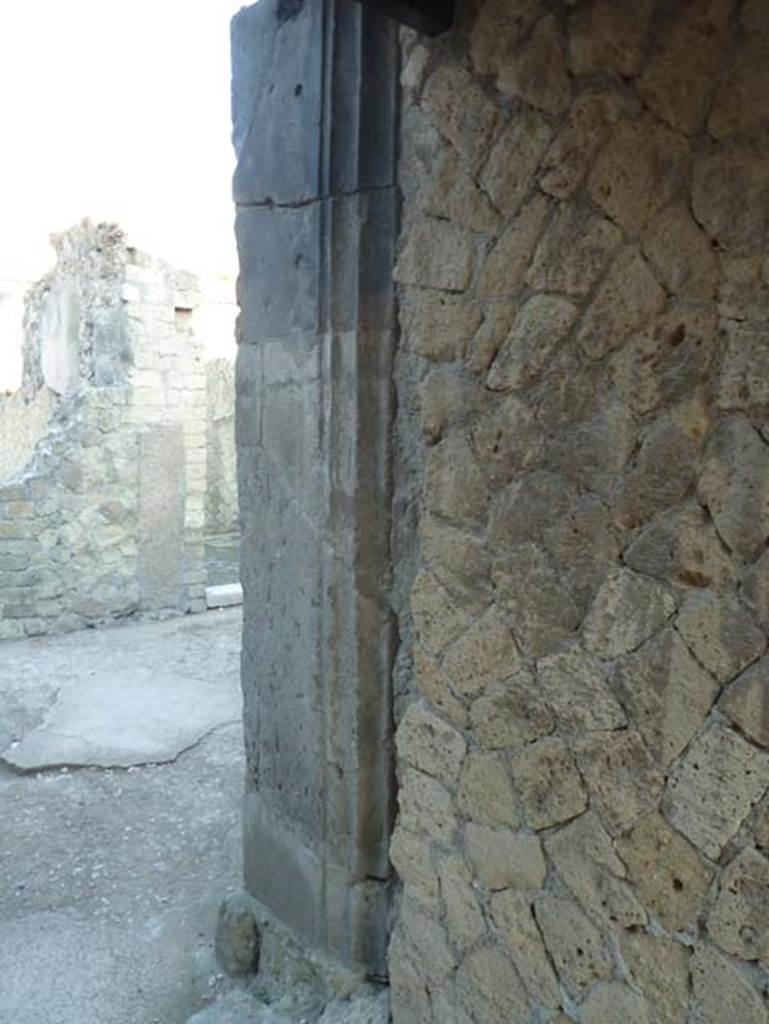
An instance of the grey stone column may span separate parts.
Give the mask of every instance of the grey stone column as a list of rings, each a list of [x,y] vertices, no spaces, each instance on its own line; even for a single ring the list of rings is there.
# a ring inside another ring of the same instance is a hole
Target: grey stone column
[[[236,411],[245,621],[242,670],[248,767],[245,806],[245,871],[247,888],[304,942],[374,976],[384,974],[387,935],[388,845],[393,796],[390,677],[395,632],[388,600],[391,479],[389,448],[395,320],[392,272],[397,210],[394,164],[397,40],[395,26],[380,14],[352,0],[262,0],[233,20],[233,121],[238,164],[234,181],[240,266],[240,316]]]

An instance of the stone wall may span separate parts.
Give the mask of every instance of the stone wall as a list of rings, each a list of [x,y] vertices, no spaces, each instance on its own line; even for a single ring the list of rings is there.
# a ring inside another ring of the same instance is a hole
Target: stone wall
[[[419,405],[425,450],[419,571],[412,590],[415,686],[398,731],[400,810],[391,856],[403,882],[390,956],[395,1024],[558,1022],[658,1024],[766,1022],[769,985],[769,762],[768,704],[769,538],[769,14],[763,1],[486,0],[478,9],[461,2],[456,30],[432,44],[404,34],[401,180],[406,203],[398,264],[404,365],[422,367]]]
[[[206,531],[210,534],[222,534],[236,531],[238,527],[238,504],[234,417],[235,406],[234,360],[225,358],[219,358],[206,361],[207,413],[207,477],[206,500]]]
[[[26,305],[22,392],[0,401],[0,423],[20,420],[19,403],[49,403],[50,419],[37,424],[35,451],[19,466],[18,435],[2,435],[3,466],[16,463],[0,485],[0,639],[80,627],[137,611],[204,609],[203,527],[206,478],[206,380],[201,348],[193,330],[198,294],[195,279],[129,247],[117,227],[85,223],[55,239],[57,268],[30,291]]]

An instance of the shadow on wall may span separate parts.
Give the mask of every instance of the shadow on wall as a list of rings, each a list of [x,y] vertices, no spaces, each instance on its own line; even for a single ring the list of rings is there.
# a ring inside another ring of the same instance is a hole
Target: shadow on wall
[[[238,511],[230,494],[208,499],[207,441],[216,438],[210,480],[219,482],[235,475],[232,412],[226,414],[226,371],[218,368],[216,402],[207,403],[207,374],[203,346],[196,329],[201,296],[198,279],[129,247],[118,226],[85,222],[52,240],[58,257],[54,270],[29,290],[25,299],[22,388],[14,394],[0,398],[0,640],[71,629],[136,612],[197,612],[206,608],[205,536],[207,507],[217,509],[213,531],[233,533]],[[208,427],[208,407],[216,409],[216,425]]]

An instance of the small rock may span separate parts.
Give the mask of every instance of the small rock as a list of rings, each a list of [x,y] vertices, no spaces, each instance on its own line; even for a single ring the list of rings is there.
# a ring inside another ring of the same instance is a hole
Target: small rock
[[[258,967],[260,947],[260,935],[256,919],[250,899],[244,894],[236,894],[226,898],[220,906],[218,916],[215,940],[215,946],[218,962],[226,973],[232,976],[255,973]]]

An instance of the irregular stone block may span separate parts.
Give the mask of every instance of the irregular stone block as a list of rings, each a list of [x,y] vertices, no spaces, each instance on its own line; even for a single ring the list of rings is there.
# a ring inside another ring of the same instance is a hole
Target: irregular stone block
[[[769,104],[769,41],[765,33],[761,39],[761,28],[751,28],[741,43],[737,58],[720,82],[708,120],[708,131],[715,139],[722,140],[735,136],[762,141],[766,136],[766,120],[764,114]]]
[[[544,885],[547,869],[540,842],[536,836],[483,826],[470,822],[465,830],[465,849],[478,881],[485,889],[493,891],[512,888],[539,889]]]
[[[572,650],[567,652],[551,655],[539,661],[537,668],[538,676],[543,695],[561,728],[569,732],[580,733],[587,731],[619,729],[626,724],[626,716],[608,686],[603,668],[598,660],[578,650]]]
[[[477,70],[484,75],[497,75],[506,71],[518,46],[541,13],[541,0],[522,0],[512,9],[506,0],[489,0],[479,11],[473,23],[471,39],[471,56]]]
[[[486,402],[486,407],[476,419],[472,428],[472,440],[478,461],[492,488],[508,484],[516,469],[524,469],[537,464],[542,456],[544,441],[534,408],[520,397],[512,394],[500,395],[498,401]]]
[[[727,321],[723,328],[727,341],[727,348],[722,364],[718,387],[718,403],[720,407],[729,410],[749,409],[769,405],[769,347],[766,342],[766,329],[763,325]]]
[[[467,746],[463,736],[422,704],[414,703],[409,706],[400,722],[396,736],[397,749],[400,759],[425,773],[446,781],[457,778],[466,752]]]
[[[413,652],[413,665],[420,695],[448,721],[460,730],[467,727],[468,717],[464,704],[454,695],[445,676],[441,671],[436,661],[429,657],[421,647],[417,646]]]
[[[485,694],[472,704],[470,712],[471,725],[477,742],[483,748],[515,751],[534,740],[553,732],[555,725],[554,716],[541,691],[538,683],[530,672],[522,669],[503,682],[488,689]]]
[[[619,929],[630,928],[646,924],[648,915],[625,880],[627,869],[614,851],[611,839],[596,814],[590,810],[545,840],[548,855],[559,875],[581,907],[606,924]]]
[[[756,749],[716,717],[691,744],[685,757],[668,781],[664,805],[665,814],[671,823],[711,859],[718,859],[725,845],[736,833],[752,807],[761,797],[769,785],[769,755]]]
[[[474,524],[485,517],[489,496],[485,480],[478,466],[470,446],[462,436],[453,434],[429,450],[426,464],[425,485],[425,501],[430,512],[459,523]]]
[[[622,833],[645,812],[657,805],[664,782],[664,778],[636,731],[623,730],[606,734],[595,733],[577,742],[575,752],[580,771],[590,791],[591,803],[612,835]]]
[[[458,373],[455,364],[430,367],[419,388],[419,402],[423,435],[434,446],[451,432],[455,433],[474,421],[475,415],[485,399],[485,395],[478,382]]]
[[[769,632],[769,552],[765,552],[750,568],[743,579],[741,590],[741,597],[752,611],[763,629]]]
[[[466,346],[473,337],[481,321],[481,311],[478,304],[459,295],[418,288],[403,287],[400,292],[400,316],[404,345],[428,359],[436,362],[451,361],[462,357]]]
[[[572,14],[570,30],[570,51],[573,70],[578,75],[609,71],[625,77],[637,75],[641,70],[649,21],[653,6],[653,0],[642,0],[630,9],[609,0],[597,0],[587,8],[580,7]]]
[[[498,210],[508,219],[516,213],[531,189],[532,179],[553,134],[547,120],[530,109],[525,107],[516,113],[497,139],[480,177],[480,183]]]
[[[693,847],[658,814],[654,813],[645,816],[627,833],[615,840],[616,849],[628,870],[628,876],[645,907],[671,933],[688,927],[700,912],[704,904],[713,873]]]
[[[585,92],[578,96],[573,103],[566,122],[550,146],[541,163],[539,180],[540,188],[559,199],[569,198],[581,183],[588,171],[599,148],[608,136],[612,126],[620,115],[622,102],[618,95],[607,92]]]
[[[577,308],[569,301],[557,296],[536,295],[523,305],[515,319],[507,338],[500,349],[488,373],[486,386],[493,390],[517,389],[529,386],[538,379],[548,364],[554,351],[571,329],[577,314]]]
[[[665,629],[662,633],[648,641],[635,652],[621,659],[613,666],[610,676],[612,688],[630,714],[655,760],[664,767],[668,767],[685,748],[704,722],[718,691],[717,682],[692,657],[684,643],[673,629]]]
[[[441,63],[427,79],[422,93],[421,108],[438,131],[452,142],[469,169],[474,170],[481,164],[487,155],[489,147],[499,128],[500,115],[496,105],[466,70],[455,62]]]
[[[718,261],[707,237],[685,205],[674,202],[661,211],[650,223],[642,235],[642,250],[654,268],[661,282],[673,293],[683,298],[701,301],[710,301],[714,299],[718,277]]]
[[[482,322],[467,350],[465,365],[470,372],[481,375],[487,371],[500,347],[507,336],[519,306],[518,302],[503,301],[492,303],[485,308]]]
[[[727,682],[763,654],[766,642],[762,631],[758,629],[750,616],[732,595],[719,596],[703,593],[690,597],[678,615],[676,626],[678,632],[699,662],[710,671],[719,683]]]
[[[254,974],[258,969],[260,946],[260,935],[251,900],[242,894],[229,897],[222,902],[219,909],[216,928],[215,945],[217,959],[224,972],[229,975]]]
[[[451,798],[448,792],[440,782],[412,768],[408,768],[402,773],[398,795],[400,811],[400,826],[418,835],[426,835],[446,844],[452,843],[457,827],[457,823]]]
[[[718,896],[707,923],[708,934],[722,949],[744,960],[769,962],[769,860],[754,849],[749,848],[739,853],[725,870],[720,881]]]
[[[460,777],[457,798],[459,808],[463,815],[475,821],[494,826],[518,827],[521,822],[517,801],[506,762],[501,755],[487,753],[471,752],[467,757]]]
[[[422,515],[419,526],[422,560],[459,608],[467,611],[468,616],[477,617],[488,607],[493,597],[491,582],[489,557],[477,537],[426,512]]]
[[[451,148],[446,148],[428,180],[424,183],[417,199],[418,204],[424,212],[430,215],[452,221],[462,226],[481,233],[495,233],[501,224],[500,214],[492,205],[486,193],[480,189],[464,167],[456,151]]]
[[[424,968],[427,974],[428,984],[445,978],[451,974],[454,966],[454,956],[449,946],[444,926],[429,916],[421,909],[405,901],[400,907],[400,921],[404,937],[414,954],[425,959]]]
[[[406,244],[398,259],[394,272],[394,279],[399,283],[456,292],[464,291],[470,284],[475,269],[476,255],[474,245],[466,230],[448,221],[425,217],[414,224],[408,234]]]
[[[411,595],[411,608],[418,638],[431,653],[438,654],[459,634],[469,625],[473,615],[458,605],[445,588],[433,574],[423,571],[416,578]]]
[[[581,607],[586,610],[619,554],[619,546],[607,504],[597,494],[575,494],[570,499],[568,505],[562,514],[546,516],[543,540],[546,549],[563,574],[563,579]]]
[[[456,983],[460,1004],[474,1021],[523,1020],[529,1011],[525,992],[510,960],[495,947],[483,946],[470,953],[457,969]]]
[[[719,702],[719,708],[745,733],[762,746],[769,747],[769,658],[763,658],[740,675],[729,688]]]
[[[630,978],[642,993],[649,1006],[654,1024],[686,1024],[689,998],[689,969],[690,951],[684,946],[664,936],[646,934],[639,931],[625,931],[620,935],[619,944],[622,957],[629,970]]]
[[[486,932],[486,924],[473,888],[472,876],[460,855],[453,855],[442,858],[438,863],[437,871],[441,897],[445,911],[446,924],[449,938],[456,947],[464,949],[470,946]]]
[[[571,80],[565,66],[564,42],[561,30],[555,16],[550,15],[541,19],[536,25],[526,44],[508,64],[500,69],[497,75],[497,86],[502,93],[508,93],[521,98],[524,102],[553,115],[563,114],[569,108],[572,92]]]
[[[393,832],[390,848],[390,860],[406,886],[407,898],[416,900],[436,912],[438,911],[439,885],[432,858],[432,843],[423,835],[418,835],[409,831],[400,822]]]
[[[561,1000],[558,982],[545,950],[543,940],[533,916],[531,899],[525,894],[508,889],[493,896],[491,902],[491,913],[496,929],[512,959],[530,1000],[537,1004],[555,1008],[560,1005]]]
[[[604,946],[601,935],[585,914],[570,901],[547,893],[536,900],[534,906],[535,916],[542,933],[545,945],[562,983],[573,998],[582,999],[597,980],[610,977],[612,973],[612,961]]]
[[[513,777],[522,801],[527,822],[533,829],[543,829],[575,817],[587,807],[587,795],[572,755],[564,742],[556,738],[544,738],[526,748],[512,758]]]
[[[692,1007],[703,1024],[721,1024],[725,1021],[738,1021],[742,1024],[766,1024],[765,1004],[745,973],[709,945],[700,942],[695,948],[691,963],[691,973],[693,993]]]
[[[573,486],[560,474],[546,470],[536,470],[517,478],[494,498],[491,509],[488,540],[490,546],[507,549],[524,541],[539,539],[550,517],[557,519],[565,516],[575,496]]]
[[[465,696],[474,696],[480,693],[493,681],[506,679],[514,674],[520,667],[521,657],[512,635],[508,617],[497,606],[493,606],[446,650],[441,668],[449,680],[455,693]]]
[[[766,188],[765,163],[748,145],[721,145],[712,152],[703,155],[695,162],[692,185],[692,210],[695,217],[715,243],[735,257],[761,253],[769,220],[769,192]]]
[[[522,208],[515,218],[510,222],[488,254],[481,270],[478,282],[478,289],[481,296],[497,299],[515,295],[522,282],[549,211],[548,199],[536,193]]]
[[[585,621],[584,640],[587,650],[603,658],[616,658],[637,648],[666,622],[675,612],[675,602],[668,590],[659,584],[627,569],[613,570],[597,594],[593,605]]]
[[[622,232],[608,220],[595,214],[587,207],[575,203],[564,205],[558,208],[539,242],[525,280],[532,288],[543,291],[560,292],[580,298],[588,295],[607,265],[612,254],[622,242]]]
[[[592,990],[582,1006],[582,1019],[585,1024],[625,1024],[631,1020],[636,1024],[657,1024],[651,1013],[651,1008],[644,998],[628,986],[620,982],[613,981],[597,986]]]

